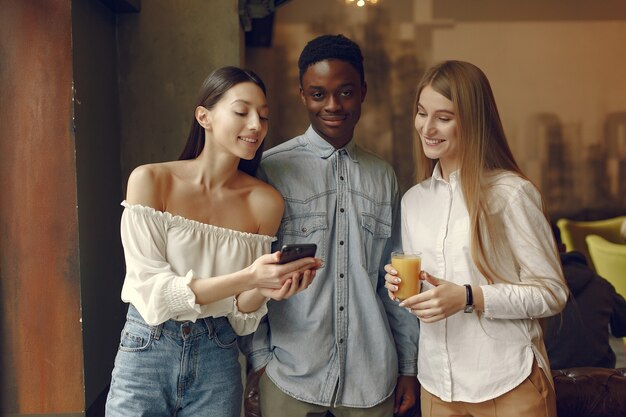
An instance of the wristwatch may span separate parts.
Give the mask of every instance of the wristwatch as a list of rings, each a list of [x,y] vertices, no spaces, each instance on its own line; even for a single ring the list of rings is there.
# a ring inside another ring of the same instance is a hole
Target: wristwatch
[[[467,284],[465,284],[466,292],[466,305],[464,309],[465,314],[466,313],[474,313],[473,296],[471,285]]]

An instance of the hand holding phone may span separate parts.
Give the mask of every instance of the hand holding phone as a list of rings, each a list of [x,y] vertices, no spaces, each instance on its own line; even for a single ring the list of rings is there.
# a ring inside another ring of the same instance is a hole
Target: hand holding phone
[[[314,257],[316,252],[317,247],[316,244],[288,244],[282,246],[280,259],[279,264],[283,264],[287,263],[306,257]]]

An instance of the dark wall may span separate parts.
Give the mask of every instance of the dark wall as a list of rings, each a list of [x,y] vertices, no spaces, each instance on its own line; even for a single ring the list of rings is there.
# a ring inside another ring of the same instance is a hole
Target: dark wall
[[[173,135],[154,128],[154,104],[165,103],[175,111],[157,112],[165,127],[186,132],[188,121],[182,124],[179,117],[193,101],[201,79],[217,66],[237,64],[240,58],[241,33],[239,27],[237,0],[184,0],[185,8],[169,0],[151,0],[142,4],[137,0],[41,0],[35,1],[0,0],[0,397],[0,416],[34,415],[101,416],[126,309],[119,297],[125,272],[119,233],[122,192],[127,173],[121,166],[121,160],[131,161],[132,168],[142,161],[153,161],[176,140],[176,150],[185,135]],[[122,132],[127,139],[122,148]]]
[[[101,403],[93,405],[98,399],[103,400],[107,391],[126,308],[119,298],[124,275],[123,257],[119,235],[122,194],[121,186],[119,101],[117,77],[116,14],[102,2],[94,0],[74,0],[72,4],[72,30],[75,101],[74,105],[79,239],[85,385],[85,403],[88,410],[94,407],[101,408]]]

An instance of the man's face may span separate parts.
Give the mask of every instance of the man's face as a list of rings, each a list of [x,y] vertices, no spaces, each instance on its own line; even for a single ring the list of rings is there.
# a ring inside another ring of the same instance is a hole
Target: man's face
[[[332,59],[321,61],[309,66],[303,75],[300,93],[303,102],[307,108],[312,126],[319,135],[336,148],[344,147],[352,138],[354,129],[361,115],[361,105],[365,98],[366,92],[366,85],[362,83],[358,72],[352,65],[345,61]]]

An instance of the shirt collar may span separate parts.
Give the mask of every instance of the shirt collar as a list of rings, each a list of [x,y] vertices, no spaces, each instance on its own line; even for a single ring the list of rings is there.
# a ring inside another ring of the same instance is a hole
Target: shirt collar
[[[447,184],[448,182],[443,178],[439,160],[435,166],[433,170],[432,176],[432,180],[430,184],[431,190],[437,182],[442,182]],[[450,174],[450,179],[449,183],[454,184],[458,182],[459,171],[458,169]]]
[[[313,152],[322,158],[326,159],[333,155],[337,151],[344,150],[350,159],[354,162],[358,162],[358,147],[353,139],[349,141],[343,148],[337,149],[324,139],[314,130],[310,125],[304,135],[308,145]]]

